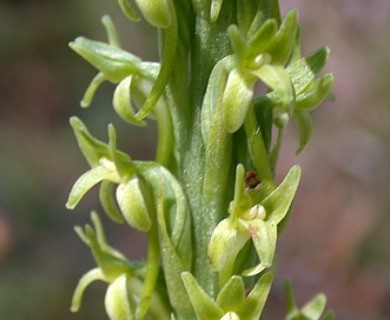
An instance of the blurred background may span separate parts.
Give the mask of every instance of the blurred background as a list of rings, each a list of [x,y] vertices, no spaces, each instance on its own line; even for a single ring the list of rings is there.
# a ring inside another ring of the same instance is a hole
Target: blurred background
[[[151,123],[145,130],[127,127],[113,114],[111,106],[112,86],[105,84],[98,92],[90,111],[79,108],[79,102],[95,71],[68,48],[67,44],[79,35],[105,41],[104,29],[100,22],[101,15],[109,13],[119,28],[123,47],[147,60],[156,60],[156,33],[144,23],[132,24],[127,22],[117,7],[116,1],[92,0],[39,0],[0,0],[0,320],[107,319],[102,303],[106,285],[95,283],[88,289],[80,313],[70,314],[69,307],[73,290],[80,276],[94,265],[89,251],[71,230],[74,225],[87,223],[90,209],[99,208],[95,193],[90,193],[73,213],[63,207],[74,180],[88,168],[78,149],[68,122],[70,116],[79,115],[95,135],[105,140],[107,123],[114,123],[118,131],[119,146],[137,159],[153,159],[155,130]],[[302,155],[296,157],[297,135],[292,125],[281,156],[280,173],[282,177],[292,164],[299,163],[303,169],[303,177],[292,219],[279,244],[278,275],[271,296],[272,303],[267,307],[265,319],[282,319],[284,304],[282,280],[290,277],[300,305],[320,291],[328,295],[328,306],[336,311],[336,320],[363,319],[384,320],[390,318],[390,86],[390,3],[386,0],[345,0],[341,1],[281,0],[284,15],[291,7],[297,7],[300,13],[304,54],[326,44],[333,50],[326,69],[334,73],[336,80],[333,91],[337,99],[326,103],[314,113],[314,129],[312,141]],[[145,256],[142,237],[123,226],[114,225],[105,219],[109,242],[134,259],[141,259]]]

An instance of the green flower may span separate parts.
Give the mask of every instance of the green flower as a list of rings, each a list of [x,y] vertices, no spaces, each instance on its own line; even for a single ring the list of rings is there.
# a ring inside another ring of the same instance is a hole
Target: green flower
[[[108,288],[106,293],[105,302],[106,310],[111,319],[133,319],[133,308],[130,302],[135,299],[129,291],[130,288],[135,288],[138,292],[141,285],[140,279],[136,276],[143,272],[141,266],[132,264],[119,252],[111,247],[106,242],[105,235],[98,215],[92,211],[91,216],[93,227],[87,224],[84,229],[80,227],[75,228],[76,232],[86,245],[90,247],[97,263],[98,267],[91,270],[82,276],[75,290],[72,301],[71,311],[76,312],[79,310],[85,289],[93,282],[98,280],[103,281],[108,283]]]
[[[86,91],[81,102],[81,107],[88,107],[91,103],[97,90],[103,82],[108,81],[117,85],[113,98],[113,106],[118,115],[124,120],[129,123],[144,126],[145,122],[137,118],[133,103],[134,101],[137,106],[141,106],[149,95],[158,76],[160,64],[152,62],[144,62],[138,57],[126,51],[121,48],[116,29],[112,21],[109,16],[104,16],[102,20],[107,32],[109,43],[105,43],[88,39],[83,37],[79,37],[70,43],[70,47],[96,68],[99,72],[93,79]],[[158,105],[164,103],[164,97],[156,102]]]
[[[121,222],[125,219],[128,224],[137,229],[144,232],[148,231],[151,226],[151,220],[148,205],[144,198],[145,193],[147,188],[141,176],[138,175],[130,157],[116,149],[116,135],[113,126],[109,126],[109,133],[110,141],[107,145],[92,137],[83,123],[78,118],[72,118],[71,122],[80,147],[91,167],[91,169],[81,175],[72,188],[66,206],[69,209],[74,209],[83,197],[92,187],[101,182],[100,195],[100,199],[106,212],[114,221]],[[117,208],[114,199],[112,199],[111,190],[114,184],[118,185],[116,192],[116,198],[120,211]]]
[[[181,276],[198,320],[248,320],[259,319],[261,315],[268,295],[271,288],[273,277],[271,273],[267,273],[261,276],[247,296],[242,276],[232,276],[222,288],[216,297],[215,301],[208,296],[199,285],[194,277],[188,272],[184,272]]]
[[[297,33],[297,11],[291,11],[286,17],[278,31],[277,24],[276,19],[269,19],[259,28],[257,32],[250,36],[244,36],[236,25],[231,26],[229,30],[232,46],[235,52],[235,66],[229,73],[224,93],[223,102],[224,119],[226,128],[228,132],[232,133],[236,131],[241,127],[243,123],[250,105],[253,100],[254,88],[257,81],[260,80],[268,86],[272,91],[277,93],[280,98],[280,106],[286,111],[291,112],[291,104],[294,98],[294,93],[290,78],[284,67],[284,65],[291,56]]]
[[[291,169],[282,183],[273,191],[263,199],[260,198],[256,190],[246,189],[244,181],[245,171],[243,165],[238,165],[236,173],[235,191],[234,198],[229,207],[229,217],[221,221],[214,230],[211,237],[208,250],[208,254],[211,266],[215,271],[219,271],[221,283],[225,283],[227,279],[231,276],[238,254],[244,246],[247,241],[251,239],[256,250],[259,261],[258,265],[243,272],[244,275],[248,276],[257,274],[272,265],[275,249],[277,237],[277,227],[286,215],[289,210],[297,189],[300,177],[300,171],[299,167],[295,166]]]

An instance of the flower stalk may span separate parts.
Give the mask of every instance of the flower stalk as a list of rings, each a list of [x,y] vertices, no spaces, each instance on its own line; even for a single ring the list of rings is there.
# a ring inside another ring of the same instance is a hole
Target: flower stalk
[[[275,179],[278,155],[283,141],[283,131],[292,119],[296,120],[299,133],[298,154],[307,146],[312,129],[310,112],[327,97],[333,81],[332,74],[318,75],[328,59],[329,51],[326,47],[301,58],[297,11],[291,10],[282,20],[277,0],[247,1],[225,0],[135,0],[137,10],[126,0],[118,0],[119,7],[130,20],[137,21],[142,17],[158,30],[159,38],[160,62],[148,62],[122,49],[117,30],[109,17],[105,16],[102,21],[107,31],[108,43],[79,37],[69,46],[99,71],[88,88],[81,103],[83,107],[91,106],[96,91],[105,80],[114,84],[113,108],[121,119],[131,125],[146,126],[150,120],[158,122],[158,142],[155,161],[137,161],[118,149],[115,128],[109,124],[107,143],[94,138],[82,121],[73,116],[71,123],[80,148],[91,168],[78,179],[70,192],[67,208],[74,209],[89,189],[100,183],[99,197],[105,212],[115,223],[127,223],[129,227],[145,233],[148,239],[147,260],[141,264],[128,261],[125,256],[108,245],[98,215],[91,214],[93,226],[77,227],[76,231],[84,243],[90,247],[98,266],[81,278],[72,302],[72,312],[79,309],[84,290],[94,280],[106,281],[108,286],[105,302],[107,314],[111,320],[174,319],[217,319],[256,320],[261,316],[274,278],[274,260],[278,237],[297,193],[301,172],[299,166],[293,166],[279,184]],[[326,300],[320,295],[301,310],[294,304],[288,311],[287,319],[321,319]],[[267,87],[266,93],[260,96],[255,88],[259,82]],[[286,290],[287,298],[292,302],[292,290]]]

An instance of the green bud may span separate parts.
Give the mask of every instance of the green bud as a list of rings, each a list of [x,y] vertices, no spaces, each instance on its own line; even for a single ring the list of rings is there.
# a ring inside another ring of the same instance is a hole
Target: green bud
[[[286,127],[290,119],[288,112],[282,112],[278,114],[277,115],[274,119],[274,122],[277,127],[281,129]],[[277,111],[276,113],[278,113]]]
[[[138,6],[146,20],[152,25],[156,27],[165,28],[171,25],[172,21],[172,16],[170,6],[170,0],[135,0]]]
[[[118,0],[118,3],[122,11],[126,17],[130,20],[135,21],[139,21],[140,19],[138,15],[130,5],[128,1],[129,0]]]
[[[253,92],[255,83],[255,79],[252,77],[244,77],[237,69],[233,69],[229,74],[226,85],[223,97],[222,104],[224,119],[225,128],[230,133],[236,132],[243,124],[253,97]]]
[[[101,182],[99,192],[99,199],[102,206],[108,217],[114,221],[118,223],[122,223],[125,221],[124,220],[118,208],[113,196],[113,183],[109,181],[105,180]]]
[[[220,11],[223,3],[223,0],[212,0],[211,5],[210,16],[210,20],[212,23],[216,22],[219,16]]]
[[[105,308],[110,320],[130,320],[134,319],[133,313],[131,309],[129,292],[127,287],[128,277],[125,273],[111,283],[108,287],[105,298]]]
[[[265,218],[266,214],[266,212],[263,206],[259,204],[257,204],[245,212],[242,216],[243,219],[248,220],[259,219],[263,220]]]
[[[127,223],[138,230],[146,232],[150,229],[152,223],[147,205],[145,201],[142,189],[142,182],[138,177],[134,176],[127,181],[120,183],[116,191],[116,196],[118,204]]]
[[[240,320],[240,317],[234,312],[229,312],[225,314],[221,319],[222,320]]]
[[[214,230],[211,237],[209,244],[208,251],[208,255],[212,270],[221,271],[224,267],[228,265],[230,261],[234,261],[238,253],[249,239],[249,235],[245,232],[238,230],[238,226],[236,222],[229,218],[221,221]]]

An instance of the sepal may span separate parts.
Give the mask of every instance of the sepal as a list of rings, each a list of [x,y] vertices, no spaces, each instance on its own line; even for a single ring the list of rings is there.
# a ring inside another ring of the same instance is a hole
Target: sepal
[[[287,15],[283,21],[276,35],[267,51],[272,57],[272,64],[283,65],[287,63],[291,55],[293,48],[295,44],[296,35],[298,28],[298,14],[296,10],[291,10]]]
[[[100,182],[104,180],[112,181],[118,183],[119,177],[116,172],[111,170],[103,165],[101,166],[94,167],[89,170],[80,176],[72,188],[66,203],[66,208],[73,210],[88,191],[94,186]]]
[[[103,274],[99,268],[94,268],[83,275],[79,281],[73,294],[71,306],[71,312],[78,312],[80,308],[82,301],[85,289],[93,282],[98,280],[103,281],[105,279]]]
[[[291,80],[296,92],[299,94],[314,80],[316,75],[320,72],[326,63],[328,59],[330,52],[329,48],[324,47],[305,57],[294,62],[288,66],[286,70],[290,76]]]
[[[216,301],[219,306],[226,310],[236,311],[241,303],[245,300],[245,287],[244,282],[242,277],[234,275],[227,282],[222,288],[219,292]]]
[[[299,146],[297,150],[296,149],[296,154],[299,154],[305,148],[309,141],[312,133],[312,126],[313,126],[311,117],[308,112],[304,111],[297,110],[295,114],[295,117],[297,125],[299,138]]]
[[[332,311],[328,311],[323,315],[325,308],[326,302],[326,298],[324,294],[318,294],[305,304],[303,307],[299,308],[296,303],[295,300],[291,284],[289,281],[284,281],[284,288],[286,299],[287,305],[287,309],[286,320],[332,320],[334,316]]]
[[[238,309],[237,312],[241,320],[248,320],[259,319],[262,313],[269,293],[273,282],[273,277],[272,273],[268,272],[261,276],[257,282],[255,286]]]
[[[299,166],[293,166],[288,173],[285,178],[279,186],[270,194],[263,200],[262,204],[267,212],[266,221],[272,221],[276,224],[278,224],[283,220],[290,208],[293,201],[299,184],[301,172]]]
[[[188,272],[182,272],[181,277],[183,282],[190,300],[198,319],[219,320],[223,317],[224,313],[223,309],[207,295],[204,291],[200,286],[194,277]]]
[[[325,75],[315,80],[307,86],[303,92],[297,95],[296,102],[296,108],[299,110],[311,110],[317,107],[327,96],[333,84],[334,78],[332,74],[325,74]]]
[[[92,40],[83,37],[79,37],[69,44],[71,48],[101,72],[106,78],[108,80],[114,83],[118,83],[119,82],[130,74],[139,73],[139,66],[142,61],[140,58],[115,46],[101,42]]]

